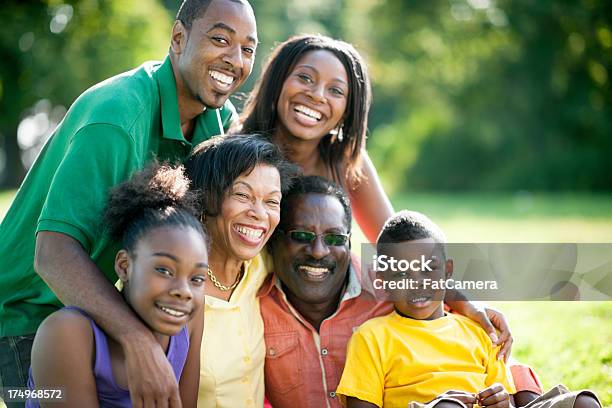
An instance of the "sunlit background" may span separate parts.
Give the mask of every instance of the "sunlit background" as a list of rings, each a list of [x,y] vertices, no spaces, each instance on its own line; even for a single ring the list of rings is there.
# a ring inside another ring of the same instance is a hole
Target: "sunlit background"
[[[374,87],[374,102],[370,116],[368,148],[396,208],[411,208],[427,213],[445,229],[452,242],[612,242],[612,65],[612,2],[601,0],[550,1],[452,0],[253,0],[260,39],[256,67],[248,83],[233,101],[240,107],[271,48],[291,35],[306,32],[327,34],[353,43],[367,60]],[[170,29],[179,1],[145,0],[18,1],[8,0],[0,8],[0,191],[0,219],[4,214],[24,174],[74,99],[86,88],[110,76],[132,68],[149,59],[163,59],[168,49]],[[608,304],[501,304],[509,315],[518,339],[514,354],[535,365],[547,387],[561,381],[574,388],[592,386],[612,405],[612,307]]]

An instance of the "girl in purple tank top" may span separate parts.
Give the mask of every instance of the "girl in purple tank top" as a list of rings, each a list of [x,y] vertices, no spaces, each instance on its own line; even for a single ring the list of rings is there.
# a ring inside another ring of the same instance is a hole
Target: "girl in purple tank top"
[[[123,285],[122,295],[133,310],[151,330],[164,350],[172,366],[179,385],[183,407],[195,407],[198,393],[200,353],[204,317],[203,312],[204,288],[208,259],[206,236],[196,215],[196,199],[188,189],[189,182],[183,174],[182,167],[171,167],[154,164],[112,190],[104,218],[111,237],[123,245],[115,257],[115,271]],[[33,346],[29,385],[33,389],[62,389],[62,403],[53,402],[51,406],[108,407],[122,407],[141,406],[149,401],[131,401],[125,367],[125,357],[119,343],[107,336],[85,312],[74,307],[66,307],[50,315],[39,328]],[[38,407],[46,401],[28,400],[26,407]],[[141,373],[155,382],[156,373]]]

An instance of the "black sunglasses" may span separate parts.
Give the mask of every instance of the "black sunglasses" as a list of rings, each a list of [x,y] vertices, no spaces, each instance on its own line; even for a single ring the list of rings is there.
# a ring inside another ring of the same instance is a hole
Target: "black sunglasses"
[[[350,234],[334,233],[329,233],[317,234],[313,232],[307,231],[296,230],[286,231],[288,232],[282,231],[286,234],[295,242],[303,244],[311,243],[319,236],[323,236],[323,242],[328,246],[342,246],[346,244],[350,238]]]

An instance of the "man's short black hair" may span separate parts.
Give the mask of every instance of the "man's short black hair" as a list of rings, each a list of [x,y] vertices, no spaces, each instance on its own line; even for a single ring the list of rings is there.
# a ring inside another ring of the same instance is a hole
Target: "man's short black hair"
[[[190,29],[194,21],[203,16],[205,13],[208,7],[213,0],[184,0],[180,6],[175,20],[181,21],[184,26],[188,29]],[[228,0],[237,3],[244,3],[248,4],[247,0]]]
[[[352,213],[351,212],[350,201],[346,192],[337,184],[327,179],[317,176],[300,176],[294,180],[292,187],[286,192],[283,195],[281,203],[281,218],[277,230],[284,230],[289,216],[294,212],[295,198],[302,195],[311,194],[318,194],[330,196],[337,198],[340,202],[344,210],[345,216],[345,221],[347,228],[347,232],[350,232],[351,228]]]
[[[377,245],[397,243],[408,241],[431,238],[436,242],[443,244],[447,241],[443,232],[433,221],[423,214],[415,211],[402,210],[391,216],[385,223],[377,239]]]

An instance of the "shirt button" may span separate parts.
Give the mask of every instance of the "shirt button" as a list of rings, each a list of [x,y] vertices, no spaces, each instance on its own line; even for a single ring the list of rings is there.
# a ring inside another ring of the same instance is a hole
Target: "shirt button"
[[[251,358],[247,356],[248,357],[244,357],[243,360],[245,363],[249,363],[251,360]]]
[[[244,377],[240,380],[244,383],[248,383],[249,380],[248,377],[244,376],[246,377]]]
[[[275,356],[276,354],[276,350],[274,348],[270,348],[268,352],[269,355],[271,356]]]
[[[254,403],[253,399],[250,398],[246,400],[246,404],[250,406],[252,406]]]
[[[331,398],[335,398],[336,396],[336,392],[332,391],[330,392],[329,393],[329,397]]]
[[[321,351],[321,353],[324,357],[325,356],[328,354],[328,350],[325,348],[324,347]]]

